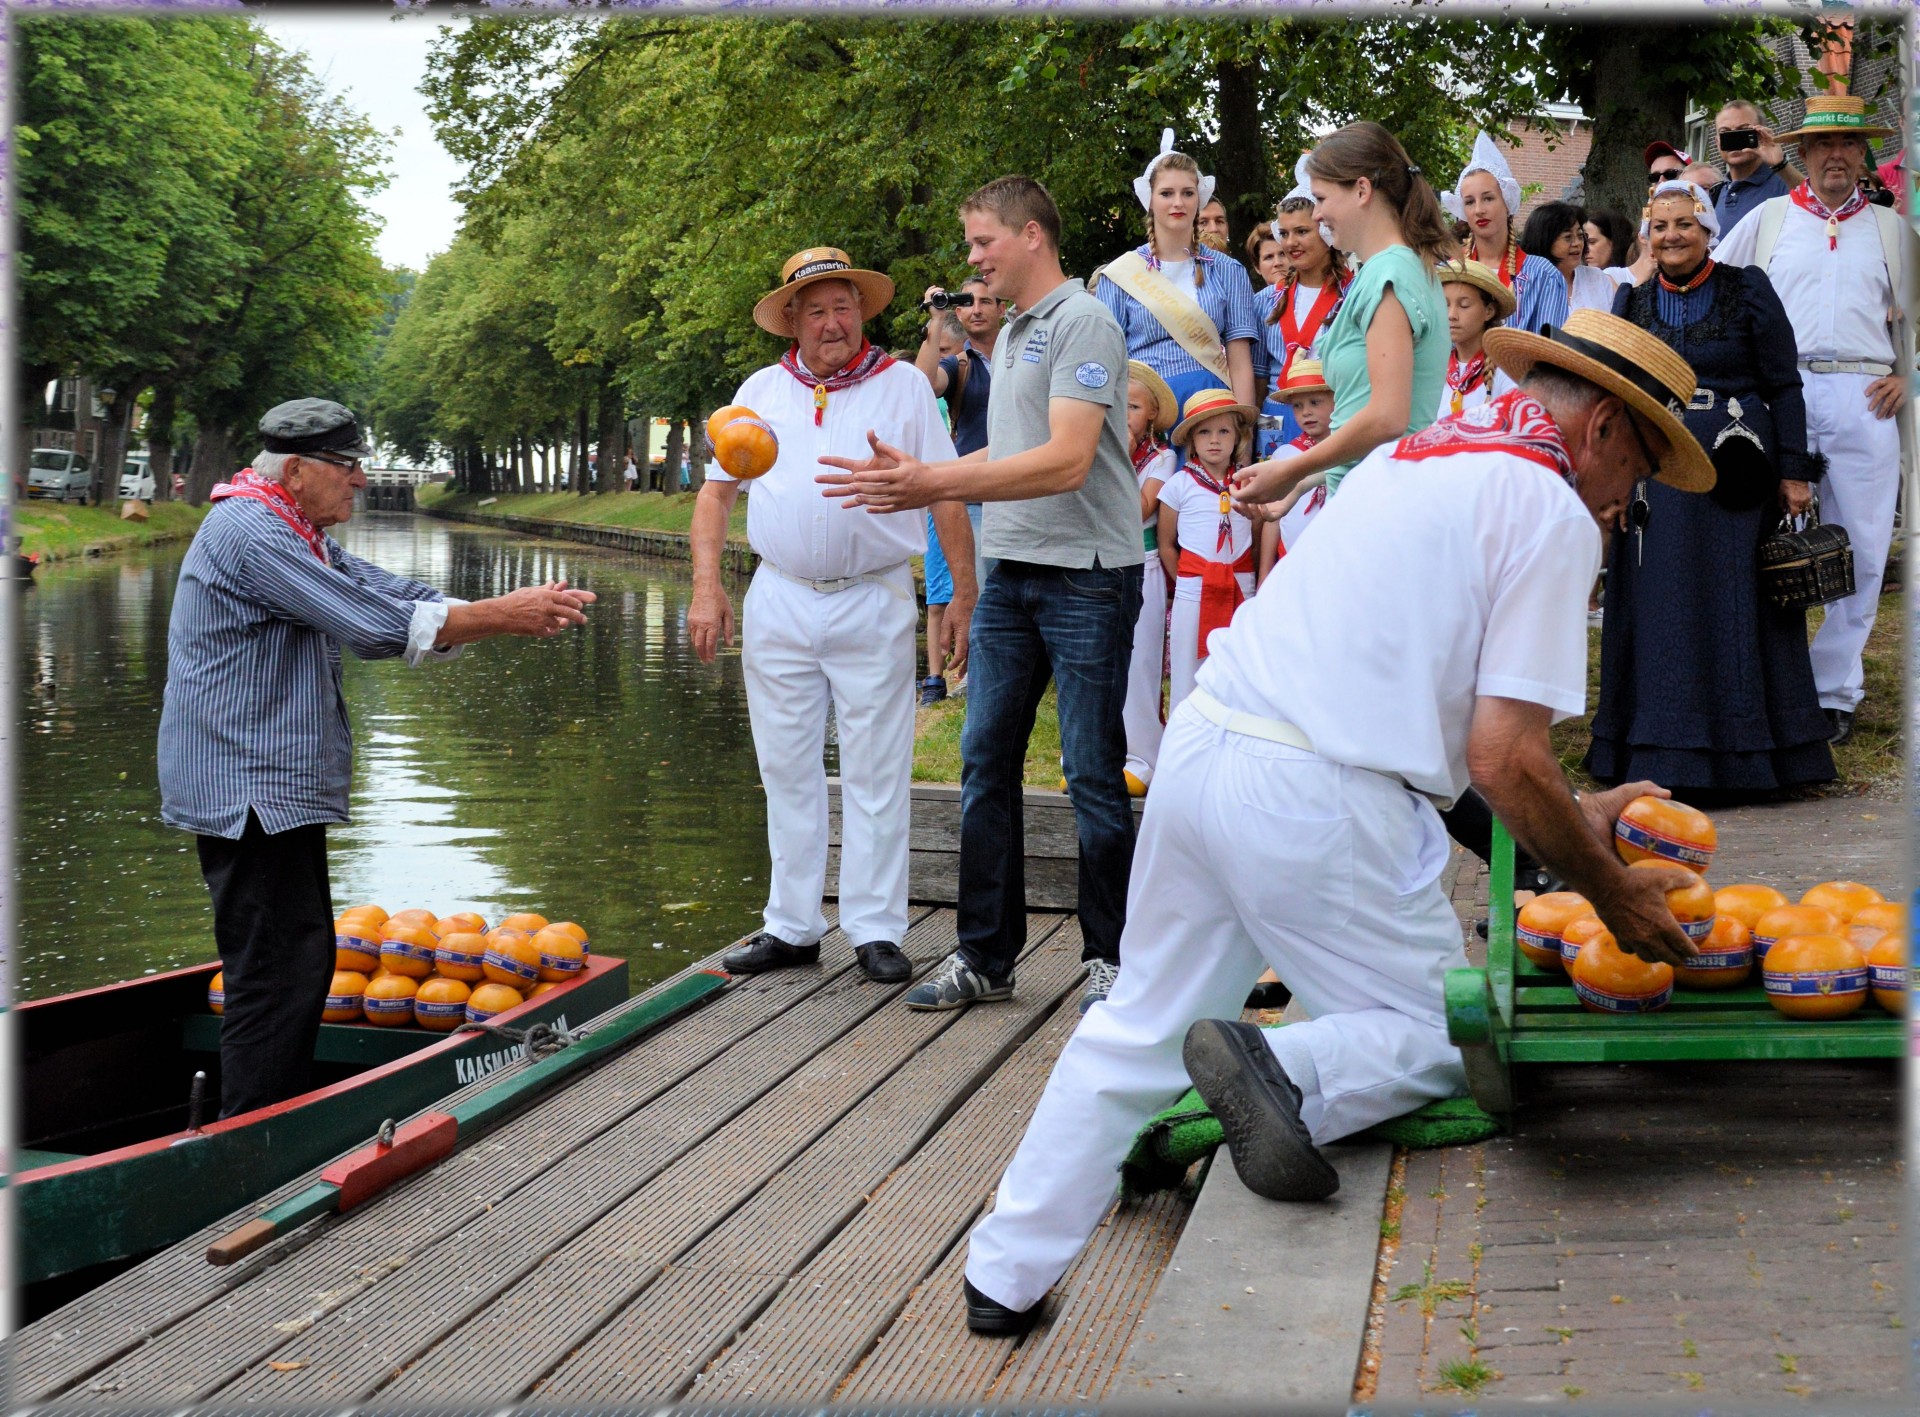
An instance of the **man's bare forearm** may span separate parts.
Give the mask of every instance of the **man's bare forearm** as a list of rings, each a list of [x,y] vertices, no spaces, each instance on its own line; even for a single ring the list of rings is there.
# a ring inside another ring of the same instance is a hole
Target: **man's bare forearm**
[[[1601,840],[1580,808],[1546,738],[1512,740],[1497,761],[1476,762],[1473,781],[1510,833],[1530,854],[1566,882],[1569,887],[1597,903],[1616,890],[1623,867],[1607,843]]]
[[[716,587],[719,581],[721,554],[725,543],[732,505],[737,495],[737,484],[724,484],[709,481],[703,485],[696,499],[689,534],[694,579],[697,584],[710,582]]]

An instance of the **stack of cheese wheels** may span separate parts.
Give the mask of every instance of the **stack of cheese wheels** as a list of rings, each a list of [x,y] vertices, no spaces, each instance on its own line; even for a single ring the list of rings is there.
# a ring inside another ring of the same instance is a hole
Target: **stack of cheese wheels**
[[[1856,946],[1836,933],[1791,934],[1775,941],[1766,953],[1762,969],[1764,986],[1770,1004],[1789,1018],[1825,1020],[1843,1018],[1859,1010],[1868,995],[1869,974],[1866,958]]]
[[[1592,906],[1578,893],[1561,891],[1537,896],[1520,908],[1515,923],[1515,944],[1527,958],[1540,968],[1553,971],[1564,971],[1561,951],[1563,929],[1575,920],[1593,915]]]
[[[1615,825],[1615,848],[1623,860],[1629,863],[1654,857],[1704,873],[1710,865],[1717,846],[1717,834],[1713,822],[1704,812],[1674,801],[1645,796],[1636,799],[1623,809]]]
[[[1583,1007],[1595,1012],[1612,1014],[1651,1012],[1665,1007],[1672,1000],[1674,969],[1665,963],[1644,961],[1620,949],[1611,933],[1603,929],[1583,944],[1570,970],[1576,995]]]

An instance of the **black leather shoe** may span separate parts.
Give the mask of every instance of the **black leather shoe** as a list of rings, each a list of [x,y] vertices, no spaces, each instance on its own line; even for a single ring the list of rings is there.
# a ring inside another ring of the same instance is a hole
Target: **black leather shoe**
[[[883,983],[904,982],[912,976],[912,964],[896,943],[880,941],[855,946],[856,958],[870,980]]]
[[[1339,1175],[1313,1143],[1300,1116],[1301,1094],[1274,1057],[1257,1026],[1221,1019],[1201,1019],[1189,1029],[1182,1053],[1191,1082],[1220,1122],[1238,1174],[1251,1192],[1276,1201],[1315,1201],[1329,1198],[1339,1187]]]
[[[1037,1303],[1025,1310],[1013,1310],[988,1297],[963,1277],[963,1288],[966,1301],[968,1326],[971,1331],[982,1335],[1005,1336],[1022,1334],[1032,1327],[1040,1316],[1041,1304]]]
[[[721,962],[722,968],[730,974],[750,975],[786,967],[816,963],[819,955],[819,945],[793,946],[763,932],[725,955]]]
[[[1830,746],[1841,746],[1849,742],[1853,734],[1854,722],[1854,712],[1844,710],[1828,709],[1824,711],[1832,728],[1832,732],[1829,741]]]

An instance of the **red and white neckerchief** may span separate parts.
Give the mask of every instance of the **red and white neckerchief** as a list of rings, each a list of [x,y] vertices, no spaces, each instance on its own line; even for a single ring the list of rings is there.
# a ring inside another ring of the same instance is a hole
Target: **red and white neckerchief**
[[[1839,224],[1867,208],[1868,202],[1864,191],[1858,184],[1843,203],[1836,209],[1830,210],[1813,191],[1809,182],[1804,182],[1789,194],[1793,203],[1817,217],[1825,220],[1830,252],[1837,249]]]
[[[1326,489],[1323,484],[1314,487],[1299,506],[1303,516],[1310,516],[1322,506],[1326,499]],[[1308,434],[1303,432],[1286,445],[1304,452],[1312,448],[1319,441]],[[1282,544],[1278,553],[1284,557],[1285,549]]]
[[[1514,389],[1460,415],[1440,421],[1398,443],[1392,457],[1412,461],[1460,453],[1508,453],[1531,461],[1551,470],[1571,485],[1575,474],[1561,433],[1544,406],[1521,389]]]
[[[1678,295],[1685,295],[1701,287],[1711,275],[1716,264],[1710,257],[1693,276],[1683,283],[1677,284],[1671,281],[1662,273],[1656,273],[1660,287],[1670,293]]]
[[[1288,442],[1287,446],[1293,447],[1304,452],[1315,446],[1318,440],[1304,431]]]
[[[1465,364],[1461,364],[1457,350],[1450,350],[1445,386],[1451,391],[1451,413],[1458,416],[1463,410],[1465,396],[1490,381],[1491,371],[1487,356],[1484,351]]]
[[[1297,280],[1290,275],[1279,295],[1280,323],[1285,353],[1282,367],[1291,362],[1296,350],[1311,349],[1320,332],[1335,315],[1344,296],[1345,288],[1334,271],[1322,287],[1308,311],[1304,322],[1297,322],[1294,313]]]
[[[1216,551],[1230,550],[1232,540],[1231,509],[1231,487],[1236,470],[1233,464],[1229,466],[1221,481],[1216,481],[1194,460],[1190,459],[1186,466],[1186,470],[1198,484],[1218,496],[1219,519],[1216,542]]]
[[[269,507],[283,522],[296,532],[323,563],[330,564],[323,534],[307,516],[293,496],[284,486],[261,477],[249,467],[242,470],[229,481],[215,485],[208,498],[215,502],[235,497],[258,501]]]
[[[793,345],[781,358],[780,365],[801,382],[813,388],[814,426],[821,426],[830,393],[848,388],[892,365],[895,361],[890,355],[864,338],[860,350],[842,369],[822,380],[808,371],[799,356],[798,344]]]
[[[1132,451],[1132,460],[1136,476],[1144,471],[1147,465],[1159,456],[1164,450],[1150,432],[1137,443]]]

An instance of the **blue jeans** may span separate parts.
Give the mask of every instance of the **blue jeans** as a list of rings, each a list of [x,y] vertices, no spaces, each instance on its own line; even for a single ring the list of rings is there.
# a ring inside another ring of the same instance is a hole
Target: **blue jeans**
[[[967,710],[961,745],[961,839],[957,920],[959,951],[970,967],[997,980],[1010,976],[1026,937],[1023,800],[1024,760],[1038,706],[1050,679],[1055,682],[1064,768],[1075,813],[1078,841],[1078,908],[1085,958],[1117,961],[1134,845],[1134,818],[1124,779],[1126,745],[1122,714],[1142,582],[1141,567],[1068,569],[1000,559],[992,565],[974,612],[971,629]]]

